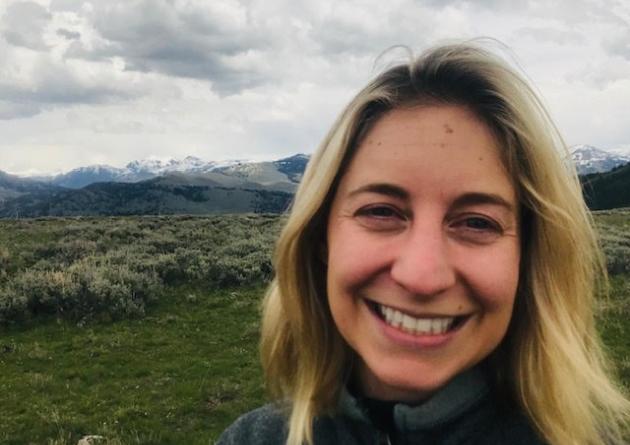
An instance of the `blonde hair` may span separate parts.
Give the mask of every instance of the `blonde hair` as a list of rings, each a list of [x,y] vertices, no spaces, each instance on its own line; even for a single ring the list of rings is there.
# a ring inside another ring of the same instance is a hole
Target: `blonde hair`
[[[317,415],[333,412],[354,355],[338,333],[328,307],[325,290],[326,275],[323,254],[327,213],[338,182],[360,139],[379,117],[391,109],[408,106],[450,104],[468,107],[480,117],[496,135],[503,160],[515,184],[522,209],[522,269],[513,317],[506,338],[491,358],[497,381],[506,388],[506,396],[517,402],[542,437],[552,445],[622,443],[630,411],[630,404],[615,383],[595,328],[593,306],[599,284],[605,283],[605,271],[589,212],[585,206],[575,170],[563,161],[567,148],[537,96],[524,79],[501,58],[475,43],[439,46],[408,62],[386,70],[358,93],[341,114],[308,165],[276,248],[276,275],[265,296],[262,327],[261,358],[270,391],[279,400],[286,401],[289,414],[288,445],[312,443],[312,422]]]

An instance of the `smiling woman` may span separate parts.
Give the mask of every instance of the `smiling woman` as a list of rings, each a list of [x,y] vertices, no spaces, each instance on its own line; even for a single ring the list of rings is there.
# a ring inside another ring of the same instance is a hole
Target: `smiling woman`
[[[277,402],[244,415],[221,436],[220,444],[412,444],[621,444],[628,425],[629,403],[613,381],[595,329],[593,311],[596,283],[604,278],[601,258],[576,176],[562,161],[563,143],[533,92],[516,72],[491,52],[471,44],[436,47],[406,64],[385,71],[359,93],[341,115],[307,168],[276,250],[276,275],[265,300],[260,354],[267,381]]]
[[[327,296],[332,315],[339,332],[360,358],[356,371],[364,395],[377,399],[417,402],[425,399],[455,376],[477,364],[494,350],[504,336],[510,320],[518,282],[520,249],[515,190],[500,160],[494,136],[472,112],[462,106],[421,106],[390,111],[377,122],[360,145],[340,182],[329,212],[327,227],[328,264],[327,275]],[[443,131],[447,124],[451,132]]]

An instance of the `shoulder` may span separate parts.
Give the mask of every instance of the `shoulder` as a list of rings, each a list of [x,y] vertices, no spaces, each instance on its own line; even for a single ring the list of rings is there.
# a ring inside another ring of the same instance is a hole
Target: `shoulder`
[[[240,444],[263,445],[279,445],[285,443],[287,435],[286,414],[278,405],[272,404],[267,404],[241,416],[221,434],[216,445],[235,445]]]

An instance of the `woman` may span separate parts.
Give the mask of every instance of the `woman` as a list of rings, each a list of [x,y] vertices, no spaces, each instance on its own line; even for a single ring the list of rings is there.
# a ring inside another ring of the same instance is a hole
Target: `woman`
[[[435,47],[418,58],[385,71],[360,92],[345,109],[310,162],[277,245],[276,275],[264,302],[261,355],[267,382],[278,402],[244,415],[224,433],[219,443],[280,444],[324,443],[547,444],[553,445],[621,443],[629,412],[628,401],[613,383],[594,327],[593,308],[596,285],[604,272],[593,229],[574,171],[562,161],[563,142],[534,92],[504,61],[474,44]]]

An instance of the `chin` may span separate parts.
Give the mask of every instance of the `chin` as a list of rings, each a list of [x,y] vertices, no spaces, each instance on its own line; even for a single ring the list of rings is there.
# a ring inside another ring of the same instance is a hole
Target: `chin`
[[[420,402],[429,398],[447,384],[461,372],[465,371],[466,368],[458,372],[446,369],[437,370],[429,366],[422,366],[399,363],[384,367],[381,362],[380,366],[372,366],[370,371],[365,365],[359,376],[362,381],[363,388],[367,396],[383,400],[396,400],[406,402]]]

